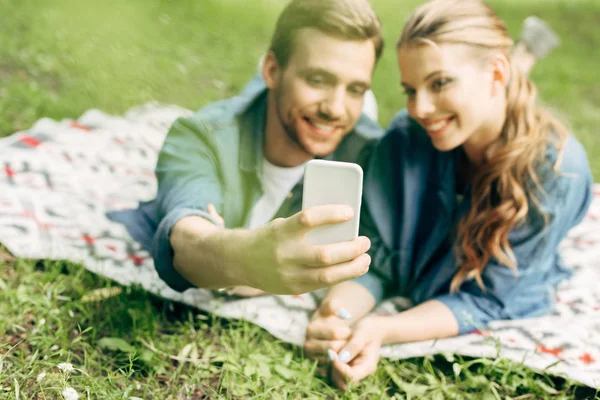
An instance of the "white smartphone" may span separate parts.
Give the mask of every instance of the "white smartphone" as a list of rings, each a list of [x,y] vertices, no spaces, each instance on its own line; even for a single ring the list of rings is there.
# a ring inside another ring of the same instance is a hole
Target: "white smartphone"
[[[321,245],[353,240],[358,236],[362,195],[363,177],[363,170],[358,164],[352,163],[322,160],[311,160],[306,164],[303,185],[303,196],[302,209],[320,205],[339,204],[351,206],[354,211],[354,217],[346,222],[318,227],[309,231],[305,237],[308,243]]]

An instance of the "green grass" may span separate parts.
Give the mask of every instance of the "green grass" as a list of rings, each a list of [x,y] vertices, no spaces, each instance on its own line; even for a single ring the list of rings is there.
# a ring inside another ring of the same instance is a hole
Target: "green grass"
[[[66,386],[74,387],[84,398],[119,399],[132,397],[161,399],[184,398],[230,398],[300,399],[309,398],[454,398],[475,399],[518,398],[525,399],[552,398],[571,398],[576,392],[583,398],[593,398],[594,390],[579,387],[562,379],[540,375],[517,363],[504,360],[468,359],[450,355],[407,360],[398,362],[382,361],[377,374],[345,394],[331,387],[324,368],[303,357],[301,350],[273,338],[258,327],[243,321],[228,321],[200,313],[194,309],[159,299],[138,288],[125,288],[107,299],[88,301],[85,296],[99,289],[120,287],[87,271],[80,265],[57,261],[36,262],[6,258],[0,262],[0,396],[14,397],[18,385],[21,398],[58,398]],[[57,364],[69,362],[76,368],[72,373],[60,372]],[[47,374],[39,383],[36,378],[43,373]]]
[[[121,288],[123,292],[105,300],[86,302],[84,296],[98,289],[118,286],[70,262],[40,262],[12,259],[0,248],[0,397],[26,399],[59,398],[67,385],[76,389],[82,398],[125,399],[132,397],[164,399],[171,398],[432,398],[593,398],[596,392],[563,379],[537,373],[520,364],[508,361],[440,356],[392,362],[383,360],[376,374],[345,394],[331,387],[323,368],[304,358],[300,349],[278,341],[260,328],[244,322],[222,320],[150,295],[138,288]],[[253,76],[259,56],[265,51],[276,17],[285,2],[281,0],[119,0],[0,1],[0,137],[30,127],[39,117],[76,118],[91,107],[117,114],[151,99],[195,109],[212,101],[234,94]],[[600,3],[595,0],[495,0],[490,2],[507,21],[512,34],[517,35],[523,18],[533,13],[546,19],[559,32],[564,45],[535,67],[532,77],[539,87],[543,101],[569,120],[574,133],[586,146],[596,180],[600,175],[600,148],[593,131],[600,123],[600,84],[597,79]],[[373,0],[384,24],[387,49],[375,75],[374,90],[379,101],[381,122],[385,125],[405,103],[400,89],[393,45],[409,10],[420,1]],[[71,373],[59,372],[58,363],[71,362],[76,369]],[[39,383],[35,380],[42,372],[48,374]]]

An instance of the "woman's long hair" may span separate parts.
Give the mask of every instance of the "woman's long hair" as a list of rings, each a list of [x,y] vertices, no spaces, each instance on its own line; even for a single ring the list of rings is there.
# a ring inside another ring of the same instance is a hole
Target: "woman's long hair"
[[[567,137],[567,130],[536,102],[536,89],[533,83],[511,63],[511,78],[506,89],[507,104],[505,121],[500,135],[486,150],[484,162],[474,176],[472,184],[472,207],[461,219],[458,225],[458,242],[456,246],[459,268],[451,283],[451,291],[455,293],[466,279],[475,279],[481,288],[485,289],[482,277],[483,270],[492,258],[517,272],[517,264],[508,239],[509,233],[514,227],[527,219],[531,206],[538,206],[542,194],[541,184],[544,177],[539,175],[540,163],[544,161],[548,145],[557,146],[560,154]],[[513,43],[503,22],[489,6],[480,0],[433,0],[418,8],[409,18],[398,42],[398,48],[408,44],[423,43],[442,44],[446,43],[467,45],[483,57],[501,52],[510,59],[510,51]]]

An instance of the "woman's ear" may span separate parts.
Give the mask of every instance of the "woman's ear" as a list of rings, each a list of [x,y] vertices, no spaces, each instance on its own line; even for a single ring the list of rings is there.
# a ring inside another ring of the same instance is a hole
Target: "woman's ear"
[[[495,96],[500,93],[504,93],[505,90],[509,82],[511,77],[511,73],[510,62],[507,57],[503,54],[497,54],[491,57],[492,81],[492,95]]]
[[[265,83],[268,89],[272,90],[277,88],[278,83],[280,80],[280,75],[282,72],[282,70],[277,59],[275,55],[272,51],[269,51],[264,58],[262,70],[262,76]]]

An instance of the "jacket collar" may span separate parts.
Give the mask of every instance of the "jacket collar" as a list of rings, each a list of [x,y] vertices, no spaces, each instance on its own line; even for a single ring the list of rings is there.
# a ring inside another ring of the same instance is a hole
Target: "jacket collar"
[[[267,88],[263,85],[258,85],[249,92],[243,93],[235,111],[236,116],[239,124],[240,138],[239,168],[245,172],[252,172],[259,175],[261,170],[260,166],[262,161],[267,104]]]
[[[434,182],[438,185],[437,194],[439,200],[442,206],[446,216],[451,216],[453,212],[456,202],[456,175],[461,149],[456,149],[448,152],[440,152],[436,168],[435,169],[435,176],[432,176]]]

